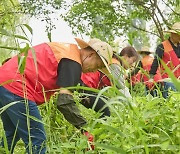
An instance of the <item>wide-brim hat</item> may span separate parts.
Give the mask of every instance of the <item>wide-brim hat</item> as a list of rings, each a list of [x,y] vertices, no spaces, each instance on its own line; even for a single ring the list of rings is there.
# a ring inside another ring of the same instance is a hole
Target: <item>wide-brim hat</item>
[[[175,33],[180,35],[180,22],[175,22],[177,23],[174,23],[172,27],[170,27],[172,28],[163,32],[171,33]]]
[[[111,63],[113,54],[113,50],[111,46],[107,43],[102,41],[101,40],[96,38],[90,39],[90,41],[89,42],[85,42],[84,40],[77,38],[75,38],[75,39],[77,43],[81,49],[88,47],[88,46],[95,50],[96,52],[99,56],[110,73],[110,71],[108,65]]]
[[[145,46],[141,48],[141,50],[136,51],[139,53],[146,52],[151,53],[155,53],[148,48],[150,47]]]

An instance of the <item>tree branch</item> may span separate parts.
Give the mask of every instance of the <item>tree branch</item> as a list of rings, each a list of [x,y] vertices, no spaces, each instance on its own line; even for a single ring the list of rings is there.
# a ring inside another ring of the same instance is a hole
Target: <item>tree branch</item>
[[[170,8],[171,11],[177,15],[180,15],[180,13],[176,13],[178,12],[174,11],[174,9],[172,9],[164,0],[162,0],[165,5]]]
[[[157,9],[164,23],[168,26],[168,22],[167,21],[163,15],[159,7],[157,5]]]
[[[156,36],[160,38],[160,36],[156,33],[151,32],[141,28],[134,25],[132,25],[133,27],[134,28],[148,33]]]
[[[6,14],[24,14],[24,12],[22,11],[17,12],[19,11],[16,12],[10,11],[8,12],[0,12],[0,16],[4,16]]]

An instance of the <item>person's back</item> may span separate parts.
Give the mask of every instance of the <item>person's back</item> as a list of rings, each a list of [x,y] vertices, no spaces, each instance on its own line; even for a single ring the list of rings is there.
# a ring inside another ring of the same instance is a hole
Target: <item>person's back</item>
[[[110,81],[107,76],[100,71],[95,71],[97,72],[82,73],[81,78],[82,82],[87,86],[91,88],[98,89],[100,89],[106,86],[110,86],[111,85]]]
[[[154,77],[154,82],[149,82],[150,77],[149,76],[149,72],[151,68],[152,63],[154,59],[152,56],[148,55],[142,58],[144,59],[140,60],[142,61],[143,70],[146,72],[142,72],[142,77],[143,81],[145,84],[149,89],[154,89],[152,88],[156,85],[154,84],[160,82],[162,78],[160,72],[160,70],[158,69],[155,76]]]
[[[1,117],[5,131],[8,150],[12,153],[17,142],[21,138],[25,144],[27,153],[39,153],[44,154],[46,150],[46,135],[40,113],[37,106],[49,100],[50,96],[58,89],[58,96],[56,104],[58,110],[62,113],[66,120],[78,129],[82,129],[82,127],[88,123],[80,113],[80,112],[74,101],[72,93],[73,91],[68,89],[68,87],[75,87],[80,81],[81,72],[87,72],[94,71],[103,67],[109,63],[112,57],[112,49],[109,44],[98,39],[91,39],[88,43],[80,39],[75,39],[80,47],[80,50],[77,45],[71,44],[51,42],[49,43],[45,43],[35,46],[30,50],[28,51],[27,58],[19,62],[25,66],[24,71],[19,70],[18,61],[18,56],[13,57],[0,67],[0,108],[2,108],[9,104],[9,107],[1,113]],[[82,133],[88,137],[93,136],[83,129]],[[3,140],[0,145],[0,146],[5,147]],[[25,58],[24,55],[19,55],[21,59]],[[90,148],[94,149],[93,144]]]
[[[92,72],[88,73],[82,73],[81,78],[83,87],[84,85],[88,87],[97,89],[101,89],[104,87],[115,85],[119,90],[123,96],[127,98],[131,98],[131,96],[128,89],[125,84],[124,71],[124,69],[126,69],[134,63],[138,58],[138,56],[135,49],[132,47],[125,47],[120,55],[116,56],[116,55],[113,56],[111,64],[109,66],[110,72],[106,69],[101,69],[101,71]],[[104,100],[100,99],[97,102],[96,106],[95,104],[95,111],[99,111],[99,110],[103,109],[101,112],[103,113],[102,116],[110,116],[110,112],[108,107],[104,107],[107,106],[103,101]],[[92,97],[91,95],[86,103],[85,102],[81,102],[84,106],[88,108],[92,108],[94,105],[95,99],[93,98],[96,98],[96,94],[94,92]],[[92,94],[92,92],[88,91],[83,91],[83,92],[88,94]],[[119,56],[121,56],[122,60],[121,61]]]
[[[27,99],[34,101],[38,104],[39,104],[43,103],[46,98],[47,101],[54,92],[49,90],[60,88],[56,85],[57,78],[57,74],[58,62],[63,58],[71,58],[71,59],[80,63],[80,58],[78,58],[79,51],[77,45],[62,43],[44,43],[33,47],[32,49],[28,51],[28,55],[26,59],[24,72],[23,74],[20,74],[19,70],[18,61],[18,56],[16,56],[12,58],[0,68],[0,72],[5,75],[0,76],[0,84],[4,86],[7,89],[22,97],[27,96]],[[57,48],[61,48],[58,51]]]

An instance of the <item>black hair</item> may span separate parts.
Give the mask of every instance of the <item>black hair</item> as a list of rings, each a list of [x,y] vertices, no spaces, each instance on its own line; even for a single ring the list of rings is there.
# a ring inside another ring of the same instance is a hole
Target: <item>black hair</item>
[[[120,51],[120,56],[128,55],[126,56],[130,57],[134,57],[134,56],[138,58],[139,56],[135,49],[133,47],[129,46],[126,46],[128,47],[123,48],[121,52]]]
[[[141,51],[140,54],[146,55],[150,55],[152,53],[148,51]]]

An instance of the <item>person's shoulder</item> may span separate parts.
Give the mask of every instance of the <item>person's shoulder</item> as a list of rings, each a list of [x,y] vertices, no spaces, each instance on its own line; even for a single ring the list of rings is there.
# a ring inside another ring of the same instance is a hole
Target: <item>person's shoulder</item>
[[[75,65],[77,65],[81,67],[81,65],[76,61],[72,59],[66,58],[62,58],[59,63],[63,63],[63,65],[68,65],[66,66],[71,65],[72,65],[73,68],[73,66],[76,67]]]
[[[53,42],[46,42],[46,44],[53,45],[59,45],[68,46],[66,47],[71,46],[77,46],[78,48],[77,44],[68,42],[59,42],[55,41]]]
[[[162,46],[163,46],[163,42],[162,42],[158,44],[157,47]]]
[[[163,41],[159,44],[158,44],[157,48],[161,48],[164,49],[164,45],[163,44],[168,42],[171,43],[170,39],[167,39]]]
[[[157,49],[162,50],[164,50],[163,42],[161,43],[157,46]]]

